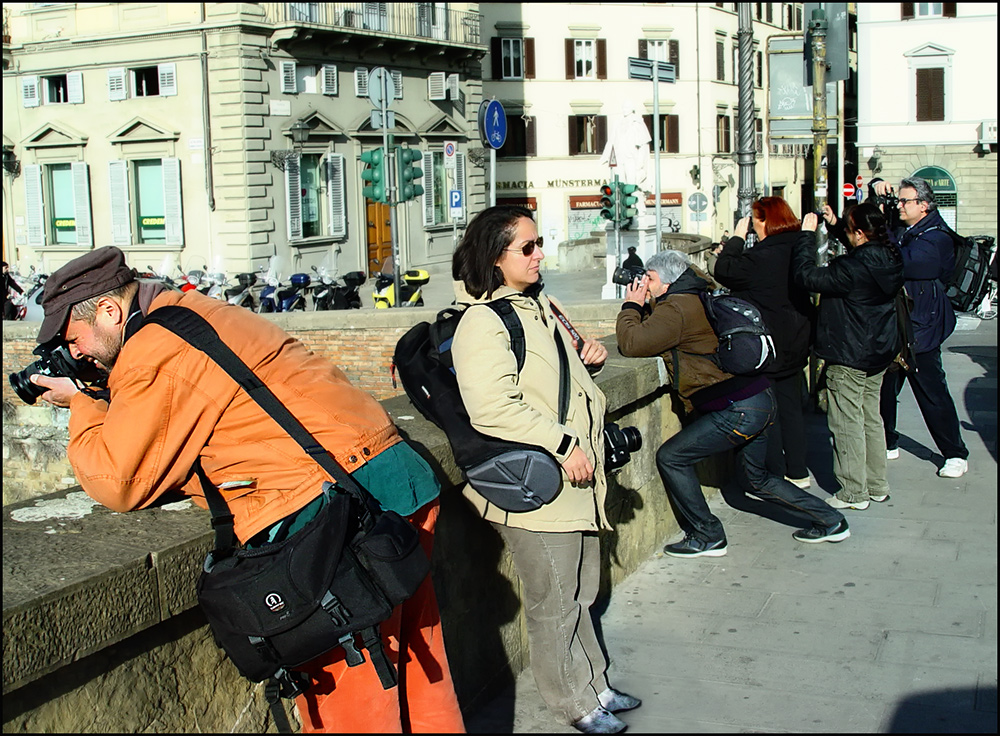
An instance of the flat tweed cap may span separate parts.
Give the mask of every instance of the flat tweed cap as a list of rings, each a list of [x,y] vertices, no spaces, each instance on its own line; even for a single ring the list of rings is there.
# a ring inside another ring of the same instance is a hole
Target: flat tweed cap
[[[69,262],[49,276],[43,288],[42,304],[45,316],[37,338],[39,344],[47,343],[55,338],[62,337],[70,315],[70,310],[74,305],[117,288],[135,280],[135,271],[127,266],[123,252],[115,246],[105,246],[92,251]]]

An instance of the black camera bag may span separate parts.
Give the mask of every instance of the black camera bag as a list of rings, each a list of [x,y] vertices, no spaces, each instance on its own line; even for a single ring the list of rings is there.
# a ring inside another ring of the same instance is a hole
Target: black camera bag
[[[327,501],[316,517],[287,540],[253,549],[238,549],[231,514],[221,493],[208,479],[199,463],[195,468],[203,485],[215,532],[215,548],[208,554],[197,588],[199,602],[218,642],[244,677],[256,682],[271,680],[265,691],[277,724],[287,729],[287,721],[278,704],[278,697],[295,697],[311,685],[308,675],[291,670],[341,645],[348,666],[357,666],[366,661],[354,638],[359,635],[385,690],[396,686],[397,675],[383,647],[378,625],[390,616],[394,607],[414,594],[428,574],[430,563],[419,542],[418,530],[396,512],[382,510],[372,495],[345,472],[336,461],[222,340],[204,318],[187,308],[172,306],[158,309],[148,315],[142,324],[160,324],[212,358],[338,482],[322,486]]]

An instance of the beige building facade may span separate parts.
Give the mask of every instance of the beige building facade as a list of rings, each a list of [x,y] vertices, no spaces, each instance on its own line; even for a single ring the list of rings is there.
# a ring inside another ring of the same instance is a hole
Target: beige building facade
[[[133,267],[185,271],[204,268],[233,274],[261,269],[273,255],[281,260],[284,279],[320,264],[339,272],[373,269],[390,254],[390,206],[371,203],[362,196],[362,153],[383,146],[383,130],[372,128],[369,76],[381,66],[391,81],[392,145],[419,149],[425,195],[394,207],[402,262],[407,268],[450,260],[457,224],[483,203],[483,170],[467,164],[467,151],[479,145],[476,124],[481,89],[479,61],[485,51],[476,3],[138,3],[50,4],[9,3],[4,5],[4,112],[3,241],[5,261],[48,273],[88,248],[120,245]],[[465,210],[453,216],[448,205],[450,190],[463,191]],[[455,168],[444,161],[445,142],[456,143]],[[300,128],[306,132],[300,144],[292,136]]]
[[[500,99],[508,115],[508,140],[498,161],[497,200],[525,204],[536,212],[540,233],[550,242],[574,241],[610,227],[600,214],[600,186],[618,175],[624,180],[632,163],[623,157],[629,147],[625,127],[641,119],[649,139],[642,202],[645,206],[632,230],[641,229],[640,252],[653,250],[655,219],[653,133],[660,138],[660,187],[662,231],[690,233],[718,240],[725,230],[732,232],[738,201],[737,135],[739,103],[736,5],[731,3],[643,4],[483,3],[483,37],[490,49],[483,61],[484,97]],[[767,48],[771,36],[802,34],[802,5],[798,3],[752,3],[756,169],[757,194],[781,194],[798,212],[807,145],[769,145],[766,114],[768,97]],[[666,62],[675,65],[676,81],[658,85],[659,131],[653,131],[654,93],[652,82],[629,79],[629,57]],[[556,268],[554,248],[547,252],[547,266]],[[609,147],[615,147],[615,167],[610,166]]]

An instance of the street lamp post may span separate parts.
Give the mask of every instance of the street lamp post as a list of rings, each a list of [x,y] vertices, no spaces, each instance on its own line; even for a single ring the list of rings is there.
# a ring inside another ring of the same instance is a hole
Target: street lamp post
[[[755,181],[753,57],[751,3],[738,3],[738,9],[739,117],[739,138],[737,159],[739,171],[738,212],[740,218],[748,216],[756,194]]]

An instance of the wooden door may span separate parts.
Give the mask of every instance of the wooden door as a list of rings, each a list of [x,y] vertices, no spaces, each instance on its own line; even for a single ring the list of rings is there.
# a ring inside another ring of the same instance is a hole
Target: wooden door
[[[368,271],[370,276],[378,272],[383,264],[392,256],[391,240],[390,205],[366,201],[368,262]],[[379,263],[375,263],[376,258]]]

